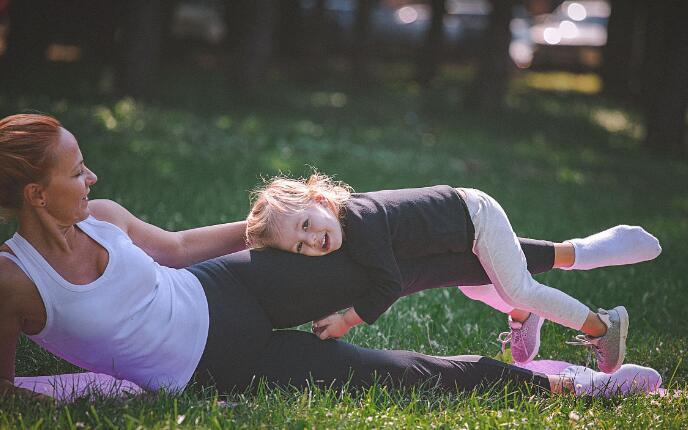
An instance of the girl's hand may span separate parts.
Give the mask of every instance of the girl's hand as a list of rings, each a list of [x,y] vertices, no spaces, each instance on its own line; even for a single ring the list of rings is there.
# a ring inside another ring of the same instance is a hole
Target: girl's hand
[[[312,326],[313,333],[317,335],[322,341],[330,338],[338,338],[344,336],[350,330],[351,326],[346,321],[343,314],[336,313],[314,322]]]
[[[328,318],[338,314],[334,313],[332,314],[314,321],[312,323],[311,329],[312,333],[319,337],[322,332],[323,332],[325,328],[325,324],[324,321]]]

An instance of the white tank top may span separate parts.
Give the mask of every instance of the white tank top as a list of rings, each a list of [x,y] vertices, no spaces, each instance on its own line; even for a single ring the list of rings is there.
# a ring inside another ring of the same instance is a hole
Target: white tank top
[[[6,243],[18,258],[12,258],[11,254],[1,253],[17,263],[37,287],[46,309],[47,320],[42,332],[29,338],[55,355],[92,372],[109,374],[117,378],[129,380],[147,389],[156,390],[160,388],[176,391],[183,389],[192,376],[202,355],[207,337],[209,322],[207,301],[199,280],[186,269],[174,269],[160,265],[133,243],[123,231],[112,224],[91,217],[77,224],[80,229],[107,250],[109,259],[106,269],[98,279],[86,285],[75,285],[62,278],[34,248],[17,232]]]

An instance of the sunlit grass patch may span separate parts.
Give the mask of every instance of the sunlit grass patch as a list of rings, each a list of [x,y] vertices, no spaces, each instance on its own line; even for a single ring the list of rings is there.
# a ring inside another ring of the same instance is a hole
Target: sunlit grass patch
[[[95,100],[42,94],[11,97],[0,94],[1,115],[31,108],[54,114],[77,136],[88,165],[100,176],[91,196],[117,200],[143,219],[172,230],[243,218],[248,210],[248,192],[264,177],[283,172],[302,177],[315,167],[364,191],[445,183],[485,189],[502,203],[519,235],[556,240],[581,237],[620,223],[643,225],[660,239],[664,252],[655,262],[584,272],[551,271],[537,279],[567,292],[594,308],[623,304],[629,309],[631,320],[627,361],[655,367],[667,382],[686,393],[688,364],[681,360],[688,350],[684,319],[688,296],[683,266],[688,258],[688,167],[684,161],[658,157],[640,148],[635,131],[637,114],[580,93],[553,91],[524,91],[517,86],[510,97],[510,106],[496,118],[457,108],[466,78],[463,70],[448,70],[448,77],[428,92],[402,82],[362,89],[338,83],[291,85],[272,83],[252,98],[218,90],[220,78],[198,79],[171,76],[160,84],[167,96],[155,102],[99,97]],[[318,388],[301,391],[270,390],[220,397],[211,391],[191,390],[177,397],[164,394],[53,407],[0,399],[0,427],[73,428],[477,428],[516,427],[541,428],[680,428],[688,420],[685,394],[675,397],[635,397],[606,400],[575,399],[567,396],[526,396],[507,393],[441,394],[434,392],[394,393],[377,386],[361,393],[348,393]],[[492,356],[501,348],[496,336],[507,327],[505,317],[482,304],[468,300],[455,288],[424,292],[401,300],[374,325],[353,329],[346,339],[365,347],[410,349],[435,355],[468,353]],[[18,375],[33,375],[71,372],[79,370],[21,339],[18,351]],[[587,352],[563,344],[574,332],[547,322],[543,327],[541,357],[585,364]],[[0,226],[0,235],[6,239],[14,230],[13,224]],[[403,75],[409,71],[400,68],[389,73]],[[574,80],[571,86],[592,86]]]

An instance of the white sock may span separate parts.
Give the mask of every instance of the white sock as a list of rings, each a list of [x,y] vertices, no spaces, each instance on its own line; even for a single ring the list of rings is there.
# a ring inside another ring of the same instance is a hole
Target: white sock
[[[641,227],[624,225],[620,225],[581,239],[574,239],[567,241],[574,246],[575,254],[575,260],[573,265],[562,269],[567,270],[588,270],[601,267],[632,264],[654,259],[661,253],[662,249],[657,239]]]
[[[585,395],[610,397],[617,394],[628,395],[626,394],[649,393],[656,391],[661,385],[662,379],[658,372],[652,368],[631,364],[624,364],[616,372],[609,374],[593,371],[592,369],[581,366],[570,366],[563,370],[561,374],[563,376],[572,378],[576,395],[581,396]]]

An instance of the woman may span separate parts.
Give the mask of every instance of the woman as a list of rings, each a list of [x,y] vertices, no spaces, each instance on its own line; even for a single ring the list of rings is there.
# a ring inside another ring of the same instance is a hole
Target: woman
[[[316,260],[275,251],[233,253],[244,248],[244,222],[230,223],[171,233],[141,221],[115,202],[105,200],[89,201],[87,196],[98,177],[86,167],[76,139],[53,118],[41,115],[15,115],[0,120],[0,206],[18,221],[17,233],[0,247],[0,385],[2,394],[23,392],[13,386],[17,338],[22,332],[46,349],[83,368],[129,380],[149,389],[182,390],[193,376],[206,385],[213,383],[222,391],[248,388],[257,377],[278,385],[304,386],[309,380],[335,386],[348,382],[354,387],[365,386],[377,379],[400,387],[432,383],[446,390],[470,390],[482,384],[530,382],[538,390],[560,392],[564,384],[572,385],[570,378],[534,373],[478,356],[435,357],[404,351],[370,350],[339,341],[322,341],[310,333],[275,329],[295,326],[351,305],[347,299],[368,288],[364,271],[338,252]],[[468,253],[433,256],[401,263],[405,294],[433,287],[485,284],[488,279],[476,258]],[[522,244],[532,270],[538,272],[574,264],[570,246],[532,241]]]

